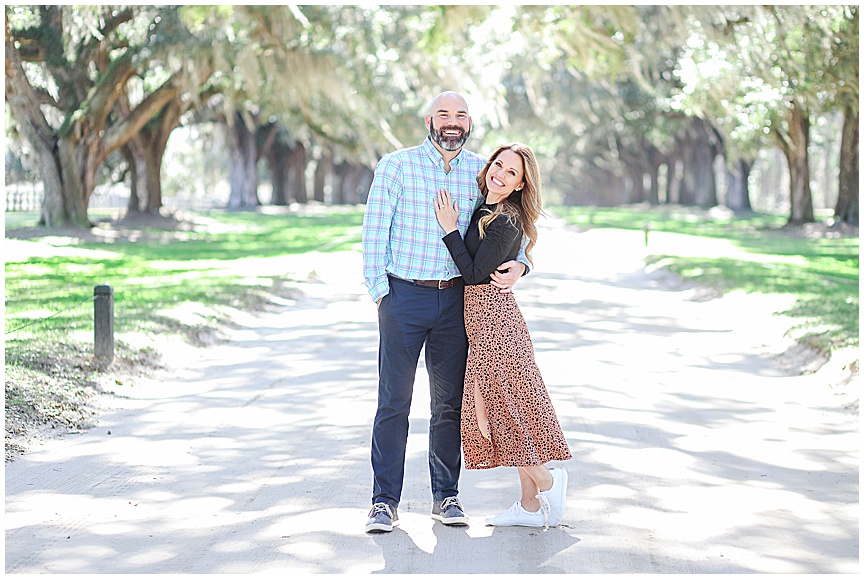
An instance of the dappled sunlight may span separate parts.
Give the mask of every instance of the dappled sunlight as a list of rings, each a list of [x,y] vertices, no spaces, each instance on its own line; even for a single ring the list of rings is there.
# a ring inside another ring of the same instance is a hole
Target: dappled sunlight
[[[88,249],[76,247],[78,240],[71,238],[63,238],[51,236],[45,236],[36,241],[21,240],[5,237],[3,243],[4,263],[18,263],[27,261],[34,258],[44,258],[69,257],[91,259],[115,259],[119,257],[118,253],[104,250]]]
[[[628,545],[632,553],[657,554],[650,546],[655,539],[675,543],[679,561],[688,560],[699,569],[723,572],[736,568],[733,557],[738,553],[750,572],[851,571],[855,566],[822,557],[822,552],[842,553],[855,538],[857,487],[857,428],[848,415],[827,413],[820,408],[829,401],[824,381],[793,375],[776,360],[793,343],[783,336],[791,321],[772,314],[790,307],[790,297],[733,292],[713,301],[690,300],[691,290],[668,291],[657,279],[616,269],[618,280],[593,279],[600,247],[613,236],[584,234],[586,246],[597,243],[598,253],[571,251],[545,263],[564,268],[537,270],[520,285],[516,294],[533,334],[538,363],[575,456],[569,468],[581,482],[568,504],[577,508],[582,531],[613,548],[617,537],[634,535],[636,528],[650,534],[644,544]],[[797,529],[807,529],[809,541],[779,540]],[[773,553],[754,558],[750,541]],[[708,543],[718,549],[688,548]],[[828,533],[831,518],[841,524]],[[555,244],[537,247],[556,252]]]
[[[221,529],[272,529],[271,551],[288,556],[282,536],[291,532],[293,517],[300,517],[300,527],[309,527],[302,517],[321,510],[321,489],[339,490],[360,519],[356,529],[362,531],[371,474],[347,483],[343,474],[361,467],[368,470],[369,424],[374,413],[377,333],[371,302],[365,314],[347,318],[324,299],[309,298],[304,308],[269,318],[274,326],[236,332],[230,345],[217,345],[191,359],[175,373],[177,379],[119,388],[127,398],[116,399],[118,422],[108,413],[97,428],[65,454],[64,462],[71,470],[96,459],[111,466],[105,474],[85,475],[109,478],[74,498],[64,495],[55,502],[45,500],[53,483],[44,479],[33,489],[52,513],[45,511],[46,531],[72,517],[88,520],[87,531],[70,529],[70,540],[82,561],[99,561],[120,572],[147,572],[160,563],[179,570],[196,564],[194,544],[213,543],[207,550],[234,555],[234,564],[248,555],[247,538],[229,533],[220,541]],[[158,404],[132,427],[122,416],[124,407],[133,410],[146,399]],[[216,558],[207,565],[213,573],[233,566],[229,558]],[[65,554],[64,570],[77,573],[88,568]],[[340,332],[338,348],[331,347],[336,325],[349,328],[348,336]],[[327,552],[308,546],[297,551],[307,557]],[[61,563],[51,552],[45,564],[57,570]],[[262,359],[278,360],[278,372],[267,368]],[[15,504],[7,501],[7,515],[16,513]],[[42,457],[47,466],[57,461],[50,455]],[[16,499],[27,504],[29,490]],[[62,473],[55,473],[53,480],[63,480]],[[175,549],[167,543],[187,546]]]
[[[778,366],[777,357],[787,345],[769,300],[737,294],[701,303],[687,290],[670,291],[628,257],[612,276],[598,249],[566,252],[563,257],[541,243],[537,258],[545,262],[517,285],[516,295],[532,333],[538,363],[574,457],[564,464],[571,477],[564,525],[556,529],[493,528],[482,523],[520,498],[516,468],[462,471],[459,495],[472,521],[468,528],[447,528],[432,520],[428,464],[429,385],[421,355],[412,403],[399,527],[385,535],[366,535],[363,529],[371,498],[371,426],[377,399],[377,318],[359,277],[358,254],[350,267],[335,257],[336,272],[317,262],[316,280],[299,284],[300,293],[278,313],[238,316],[237,326],[225,330],[231,341],[200,350],[172,343],[172,371],[156,380],[116,387],[118,395],[87,435],[59,441],[10,465],[6,489],[7,572],[234,573],[295,571],[301,573],[464,573],[468,568],[489,573],[604,573],[615,572],[748,573],[855,572],[856,564],[846,555],[857,540],[857,420],[833,410],[819,388],[819,374],[797,376]],[[562,242],[606,243],[611,237],[569,234]]]
[[[739,258],[747,262],[770,263],[780,263],[800,265],[804,265],[808,262],[803,256],[793,255],[759,254],[742,248],[736,240],[711,237],[706,237],[657,231],[650,233],[650,246],[652,254],[661,255],[675,255],[685,257],[702,257],[714,255],[722,255],[731,259]]]
[[[626,464],[629,472],[635,475],[656,473],[657,465],[662,464],[664,471],[669,479],[681,478],[682,480],[692,475],[690,468],[694,462],[694,457],[669,449],[651,448],[617,448],[608,447],[599,450],[591,454],[591,458],[598,464],[604,464],[612,466],[622,464]]]
[[[673,525],[663,525],[665,535],[679,540],[689,539],[703,541],[725,534],[730,528],[756,526],[765,515],[789,519],[790,528],[803,518],[810,521],[809,526],[830,526],[833,520],[825,508],[808,500],[805,496],[771,487],[760,487],[759,483],[742,483],[734,485],[695,487],[680,487],[658,488],[650,493],[657,500],[656,504],[668,513],[676,513],[670,517],[677,520]],[[625,518],[628,512],[624,511],[618,514]],[[844,535],[835,533],[835,538]],[[732,504],[739,508],[729,508]]]

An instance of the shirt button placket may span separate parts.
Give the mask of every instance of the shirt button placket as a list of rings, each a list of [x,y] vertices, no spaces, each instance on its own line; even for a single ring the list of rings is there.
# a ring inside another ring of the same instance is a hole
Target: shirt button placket
[[[451,194],[452,199],[455,201],[456,199],[456,192],[452,186],[453,181],[451,180],[451,176],[455,169],[455,165],[451,165],[450,171],[445,174],[445,187]],[[450,271],[449,264],[445,269],[444,273],[440,279],[448,279],[455,275]],[[457,200],[457,208],[461,210]],[[457,221],[458,224],[458,218]]]

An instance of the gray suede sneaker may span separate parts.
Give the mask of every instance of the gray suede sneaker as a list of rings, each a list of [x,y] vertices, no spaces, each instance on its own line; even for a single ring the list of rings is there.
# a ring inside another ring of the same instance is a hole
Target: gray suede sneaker
[[[436,520],[441,522],[446,525],[457,525],[459,526],[468,524],[469,519],[465,514],[462,506],[457,497],[448,497],[441,501],[437,501],[433,504],[433,508],[431,517]]]
[[[397,508],[393,507],[386,503],[375,503],[369,513],[369,517],[365,529],[367,533],[390,532],[397,523],[398,519]]]

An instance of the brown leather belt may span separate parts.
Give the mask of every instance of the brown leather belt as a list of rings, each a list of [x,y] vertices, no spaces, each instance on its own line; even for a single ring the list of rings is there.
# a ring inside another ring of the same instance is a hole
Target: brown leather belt
[[[414,284],[426,287],[434,287],[440,290],[447,289],[463,283],[462,277],[457,277],[447,280],[411,280]]]

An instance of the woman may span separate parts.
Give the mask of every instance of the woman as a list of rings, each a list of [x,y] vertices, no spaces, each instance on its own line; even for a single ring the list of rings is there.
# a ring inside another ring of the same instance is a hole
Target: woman
[[[534,358],[533,347],[526,324],[512,293],[504,293],[490,284],[490,275],[498,265],[517,256],[524,236],[528,238],[526,253],[529,259],[537,237],[536,222],[541,212],[541,181],[536,159],[525,144],[513,143],[498,148],[476,179],[486,202],[475,210],[463,241],[457,229],[458,211],[447,190],[441,190],[435,200],[436,217],[445,233],[443,239],[465,281],[464,314],[469,347],[463,398],[461,427],[463,451],[466,469],[478,469],[505,466],[517,467],[521,486],[521,499],[505,512],[487,520],[487,524],[498,526],[557,526],[562,519],[566,500],[567,472],[561,468],[548,469],[544,464],[551,460],[566,460],[572,457]]]

